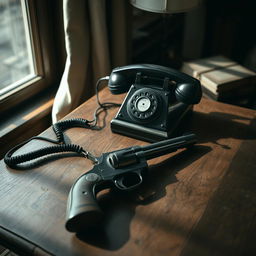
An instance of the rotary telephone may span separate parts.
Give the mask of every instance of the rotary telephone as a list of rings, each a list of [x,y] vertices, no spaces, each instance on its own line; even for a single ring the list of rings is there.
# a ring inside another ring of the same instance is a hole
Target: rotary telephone
[[[199,103],[202,96],[201,86],[198,80],[190,76],[170,68],[151,64],[138,64],[114,68],[109,77],[108,86],[112,94],[119,94],[128,92],[118,112],[115,117],[111,122],[111,128],[112,132],[152,142],[165,139],[174,135],[177,131],[182,120],[191,113],[193,104]]]

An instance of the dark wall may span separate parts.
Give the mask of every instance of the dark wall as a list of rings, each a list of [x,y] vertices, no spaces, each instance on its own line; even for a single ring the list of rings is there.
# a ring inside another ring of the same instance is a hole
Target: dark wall
[[[256,60],[256,35],[255,31],[256,21],[255,16],[256,8],[256,4],[255,0],[208,0],[206,3],[206,23],[205,38],[203,50],[203,56],[209,56],[218,54],[222,54],[252,69],[256,70],[255,62]]]

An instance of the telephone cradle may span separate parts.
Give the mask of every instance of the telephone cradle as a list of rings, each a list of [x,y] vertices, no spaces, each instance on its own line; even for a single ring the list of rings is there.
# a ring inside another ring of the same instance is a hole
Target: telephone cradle
[[[158,65],[148,64],[138,64],[115,68],[110,75],[108,85],[110,91],[114,94],[118,94],[128,92],[122,104],[115,117],[111,122],[111,128],[112,132],[147,141],[154,142],[178,135],[180,130],[181,132],[185,124],[185,120],[189,117],[193,109],[193,105],[200,102],[202,95],[201,86],[198,80],[176,70]]]

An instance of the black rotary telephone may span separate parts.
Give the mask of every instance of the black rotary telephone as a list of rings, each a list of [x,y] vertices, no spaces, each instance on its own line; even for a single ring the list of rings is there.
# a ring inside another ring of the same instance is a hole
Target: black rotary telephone
[[[170,68],[151,64],[138,64],[136,65],[131,65],[115,68],[110,75],[109,79],[108,86],[112,94],[120,94],[128,91],[128,92],[116,116],[111,122],[111,127],[112,131],[121,134],[152,142],[165,139],[174,135],[177,131],[182,120],[191,112],[193,104],[199,103],[202,96],[201,86],[198,80],[190,76]]]

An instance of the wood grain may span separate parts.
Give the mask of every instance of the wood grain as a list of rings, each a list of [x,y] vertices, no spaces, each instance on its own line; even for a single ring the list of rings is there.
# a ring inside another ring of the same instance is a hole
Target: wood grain
[[[59,158],[42,164],[31,169],[21,170],[8,169],[1,161],[0,182],[0,226],[20,236],[48,252],[57,255],[194,255],[255,255],[256,249],[251,234],[255,235],[256,226],[255,218],[256,193],[255,188],[256,142],[255,111],[204,99],[195,107],[192,119],[187,123],[186,130],[195,132],[199,138],[199,142],[192,150],[182,150],[150,161],[150,176],[137,192],[123,194],[105,190],[100,196],[99,203],[105,214],[104,225],[97,230],[87,230],[79,236],[67,232],[64,227],[67,195],[74,181],[82,174],[93,167],[90,161],[79,157]],[[148,143],[112,133],[108,124],[118,109],[110,109],[106,116],[106,127],[100,131],[77,128],[67,130],[66,135],[69,140],[82,146],[87,150],[98,156],[102,153],[134,145],[143,145]],[[91,119],[96,106],[95,98],[92,98],[65,118],[81,117]],[[100,92],[104,101],[122,101],[122,97],[110,95],[107,88]],[[20,150],[25,152],[44,146],[44,142],[32,141]],[[53,138],[55,136],[50,128],[41,135]],[[104,113],[100,117],[101,121]]]

